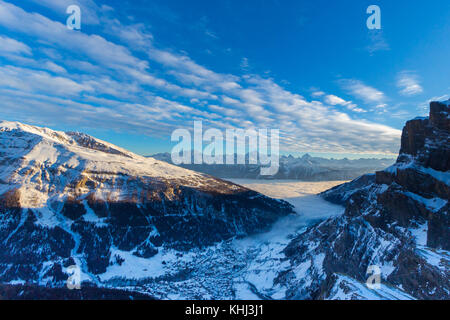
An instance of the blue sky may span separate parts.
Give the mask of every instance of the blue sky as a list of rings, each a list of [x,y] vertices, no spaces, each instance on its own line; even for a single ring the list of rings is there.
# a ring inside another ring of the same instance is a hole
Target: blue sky
[[[300,154],[307,152],[328,156],[392,155],[398,152],[401,129],[406,120],[427,114],[428,101],[449,99],[450,89],[449,75],[450,67],[450,4],[449,0],[411,1],[289,1],[285,0],[243,1],[221,0],[209,1],[149,0],[117,1],[71,0],[38,0],[0,1],[0,118],[50,127],[54,129],[82,131],[142,154],[169,151],[174,144],[170,142],[171,131],[178,128],[193,128],[193,120],[202,120],[205,126],[224,130],[228,128],[269,128],[281,130],[281,148],[284,153]],[[80,5],[82,15],[82,31],[67,30],[66,25],[66,8],[72,4]],[[382,30],[368,30],[366,8],[374,3],[381,8]]]

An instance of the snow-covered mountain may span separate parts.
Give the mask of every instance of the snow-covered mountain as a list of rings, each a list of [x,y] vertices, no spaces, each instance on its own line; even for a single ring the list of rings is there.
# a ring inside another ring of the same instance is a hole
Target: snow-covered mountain
[[[99,284],[103,276],[116,272],[121,276],[134,273],[133,268],[146,263],[147,259],[158,255],[161,250],[175,250],[179,252],[211,245],[230,238],[243,236],[268,229],[279,218],[292,213],[292,206],[282,200],[275,200],[237,185],[149,158],[142,157],[105,142],[81,133],[65,133],[19,123],[2,121],[0,125],[0,283],[29,283],[54,286],[64,286],[68,277],[66,268],[74,264],[81,268],[84,280]],[[150,266],[143,272],[150,276],[159,273]]]
[[[279,171],[274,176],[264,176],[260,175],[261,169],[261,165],[252,165],[248,164],[244,165],[231,165],[225,164],[221,165],[215,164],[210,165],[206,164],[182,164],[181,167],[199,172],[201,172],[225,179],[235,179],[239,178],[254,179],[283,179],[309,181],[314,181],[351,180],[368,173],[373,173],[383,169],[391,165],[395,162],[393,159],[357,159],[353,160],[345,159],[329,159],[318,157],[313,157],[308,154],[301,157],[285,156],[281,156],[279,160]],[[170,163],[172,163],[170,153],[161,153],[152,156],[153,158]],[[246,163],[249,163],[248,158],[246,154]]]

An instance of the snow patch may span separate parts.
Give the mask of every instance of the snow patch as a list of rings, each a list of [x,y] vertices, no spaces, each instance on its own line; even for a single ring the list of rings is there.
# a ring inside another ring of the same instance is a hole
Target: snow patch
[[[422,204],[429,209],[434,212],[438,212],[440,210],[446,205],[448,201],[437,197],[429,199],[425,198],[422,197],[414,193],[410,192],[404,192],[404,194],[418,202]]]
[[[327,300],[355,300],[353,299],[362,300],[415,300],[414,298],[399,288],[391,286],[381,283],[380,289],[369,289],[365,283],[362,283],[348,276],[339,274],[335,274],[338,278],[331,292],[331,296],[327,297]]]
[[[116,248],[111,248],[111,264],[113,265],[108,266],[107,271],[99,276],[101,281],[108,281],[116,278],[139,279],[153,279],[164,275],[170,272],[170,265],[180,260],[189,261],[192,257],[188,254],[184,254],[181,258],[175,250],[162,250],[152,257],[148,259],[138,257],[129,252],[120,250]],[[123,261],[119,264],[116,260],[118,259]]]

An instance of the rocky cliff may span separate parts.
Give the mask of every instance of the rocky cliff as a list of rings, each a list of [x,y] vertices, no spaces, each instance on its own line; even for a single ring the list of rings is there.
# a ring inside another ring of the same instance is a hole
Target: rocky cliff
[[[324,193],[325,198],[336,203],[343,203],[346,207],[344,215],[320,223],[294,239],[284,251],[292,267],[278,275],[276,283],[287,288],[287,299],[363,299],[369,297],[400,298],[408,296],[419,299],[450,299],[450,208],[449,204],[450,192],[450,111],[449,102],[431,102],[430,117],[410,120],[403,130],[401,150],[396,164],[373,175],[368,175]],[[370,265],[381,271],[381,287],[377,290],[371,290],[364,286],[370,274]]]

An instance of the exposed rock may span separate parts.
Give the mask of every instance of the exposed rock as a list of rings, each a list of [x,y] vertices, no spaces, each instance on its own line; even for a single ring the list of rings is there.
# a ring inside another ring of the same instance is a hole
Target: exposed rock
[[[430,114],[429,118],[423,119],[412,120],[407,123],[403,131],[402,138],[402,144],[399,157],[398,162],[410,162],[409,156],[412,156],[416,162],[422,165],[426,168],[431,168],[435,170],[445,172],[450,170],[450,128],[449,105],[438,102],[432,102],[430,106]]]
[[[321,196],[328,201],[333,203],[342,205],[346,203],[350,196],[361,189],[361,188],[366,187],[374,183],[376,178],[375,174],[368,174],[360,177],[348,183],[337,186],[333,188],[322,193]]]

